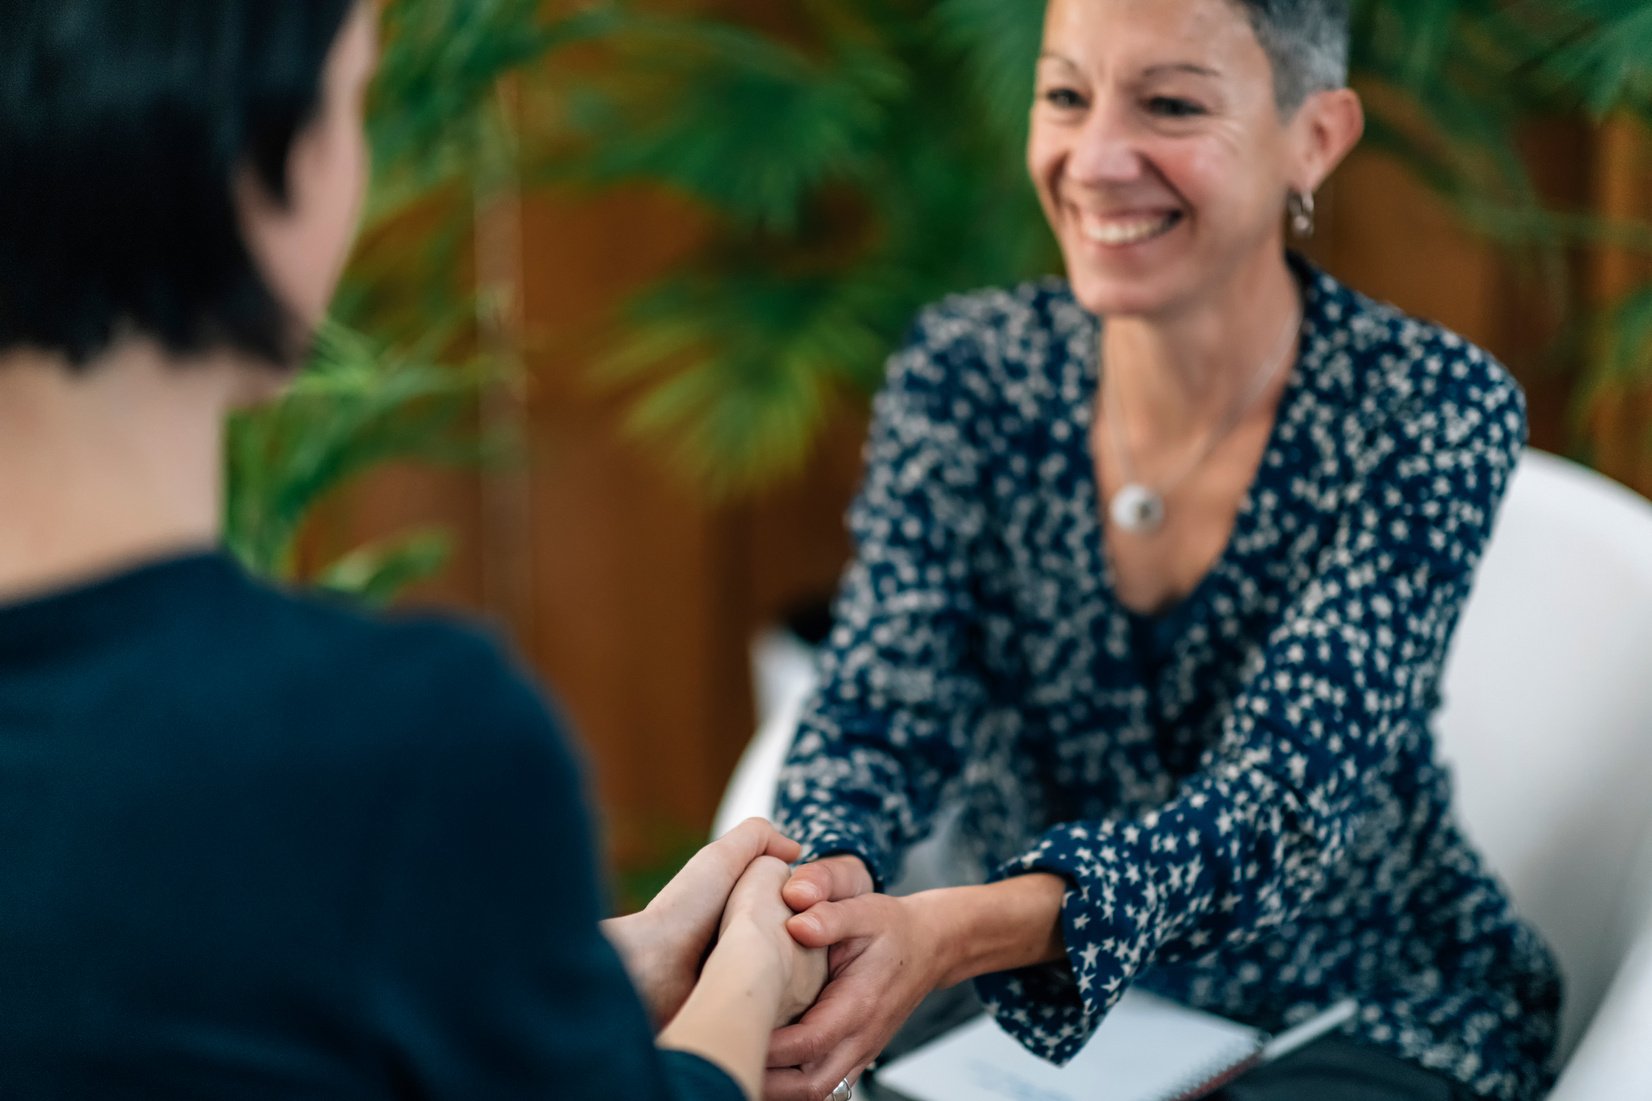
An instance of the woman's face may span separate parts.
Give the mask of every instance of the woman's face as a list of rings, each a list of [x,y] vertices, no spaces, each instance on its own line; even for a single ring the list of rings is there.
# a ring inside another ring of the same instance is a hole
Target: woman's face
[[[1028,163],[1044,208],[1059,241],[1076,296],[1088,310],[1107,315],[1173,316],[1244,280],[1257,261],[1283,249],[1283,206],[1289,190],[1320,183],[1299,180],[1298,136],[1277,110],[1270,64],[1241,8],[1231,0],[1050,0],[1032,118]]]
[[[364,127],[364,101],[377,60],[376,5],[359,3],[332,47],[324,70],[320,104],[315,118],[293,143],[288,164],[289,203],[280,205],[246,171],[240,182],[243,228],[249,247],[272,292],[309,333],[323,321],[352,248],[370,173],[370,159]]]

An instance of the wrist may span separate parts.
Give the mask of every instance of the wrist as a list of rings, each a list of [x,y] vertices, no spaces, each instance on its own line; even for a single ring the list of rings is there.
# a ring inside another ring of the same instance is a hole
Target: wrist
[[[644,911],[603,920],[599,927],[614,948],[653,1020],[658,1024],[663,1016],[656,990],[660,956],[660,923],[645,907]]]
[[[766,939],[747,921],[735,918],[726,925],[679,1014],[661,1031],[656,1041],[661,1047],[691,1052],[719,1066],[738,1083],[745,1099],[762,1097],[764,1057],[783,995],[778,967],[770,961]]]
[[[719,934],[716,944],[702,969],[701,980],[712,978],[715,984],[728,983],[748,991],[751,997],[765,1005],[772,1001],[777,1007],[790,976],[790,934],[781,926],[776,930],[764,928],[745,916],[732,916]]]
[[[961,898],[955,888],[941,888],[898,897],[896,901],[909,910],[914,924],[930,948],[921,962],[930,989],[941,989],[953,986],[974,976],[966,973],[971,955],[968,946],[973,933],[967,910],[967,898]]]
[[[642,912],[607,918],[599,922],[599,929],[612,945],[629,972],[635,977],[639,969],[638,958],[642,953],[642,945],[646,937],[648,923]]]
[[[927,912],[926,925],[934,935],[938,985],[949,986],[983,975],[1029,967],[1062,959],[1066,954],[1060,919],[1067,881],[1049,873],[1032,873],[991,884],[941,889],[909,897]]]

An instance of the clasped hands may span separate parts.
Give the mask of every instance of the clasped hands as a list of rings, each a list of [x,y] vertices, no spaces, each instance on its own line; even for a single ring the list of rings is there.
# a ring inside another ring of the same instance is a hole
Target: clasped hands
[[[899,898],[873,893],[872,877],[858,857],[834,856],[791,870],[787,865],[801,854],[798,846],[761,819],[750,819],[697,854],[641,913],[604,922],[604,930],[622,954],[658,1029],[667,1024],[691,994],[710,949],[736,923],[757,932],[785,979],[785,993],[771,1038],[764,1090],[765,1101],[823,1101],[842,1080],[855,1081],[921,1001],[943,978],[921,896]]]

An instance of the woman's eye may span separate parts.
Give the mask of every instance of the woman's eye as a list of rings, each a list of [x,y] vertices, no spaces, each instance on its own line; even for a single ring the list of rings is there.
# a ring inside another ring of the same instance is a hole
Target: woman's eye
[[[1078,93],[1071,89],[1061,88],[1056,88],[1045,91],[1042,97],[1045,102],[1059,109],[1074,109],[1082,106],[1082,100]]]
[[[1187,118],[1205,114],[1204,109],[1198,104],[1186,99],[1160,96],[1151,98],[1148,102],[1148,108],[1155,115],[1171,118]]]

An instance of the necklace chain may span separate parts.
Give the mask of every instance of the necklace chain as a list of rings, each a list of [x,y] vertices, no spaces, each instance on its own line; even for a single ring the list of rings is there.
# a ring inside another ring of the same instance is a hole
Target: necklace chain
[[[1163,481],[1156,490],[1138,480],[1130,457],[1128,443],[1118,417],[1117,402],[1101,401],[1104,417],[1124,484],[1109,504],[1113,517],[1124,529],[1139,532],[1151,532],[1162,525],[1165,511],[1164,500],[1194,473],[1230,434],[1292,357],[1290,353],[1300,333],[1303,321],[1300,308],[1293,311],[1276,353],[1261,364],[1239,400],[1235,401],[1202,445],[1174,476]]]

